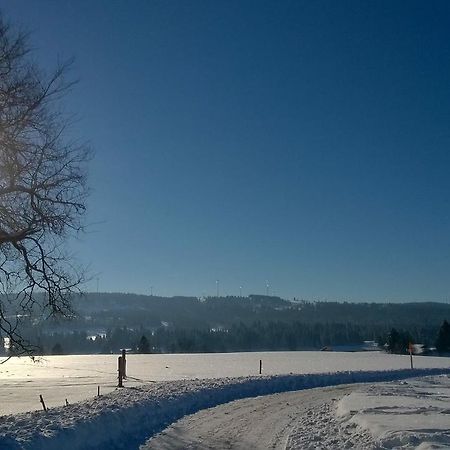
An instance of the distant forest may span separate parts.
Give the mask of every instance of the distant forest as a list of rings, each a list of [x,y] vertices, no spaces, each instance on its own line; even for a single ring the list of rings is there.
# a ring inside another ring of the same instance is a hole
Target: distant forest
[[[375,340],[382,346],[390,343],[395,335],[398,339],[395,352],[406,351],[404,341],[424,344],[428,347],[434,346],[444,320],[450,318],[450,304],[438,303],[365,303],[289,301],[274,296],[251,295],[247,297],[210,297],[206,298],[142,296],[131,294],[116,294],[98,293],[75,297],[74,302],[74,316],[62,319],[36,320],[29,324],[24,317],[27,338],[38,347],[41,354],[105,353],[116,352],[121,348],[128,348],[138,352],[209,352],[283,350],[309,350],[361,344],[368,340]]]

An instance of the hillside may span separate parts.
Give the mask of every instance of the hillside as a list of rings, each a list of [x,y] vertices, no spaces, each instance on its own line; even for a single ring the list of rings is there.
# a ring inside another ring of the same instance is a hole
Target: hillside
[[[289,301],[278,297],[255,295],[244,297],[211,297],[203,299],[192,297],[164,297],[114,293],[90,293],[74,298],[74,315],[66,318],[39,319],[29,323],[22,317],[25,333],[29,340],[37,346],[42,353],[108,353],[123,348],[129,348],[139,352],[211,352],[320,349],[326,347],[361,345],[365,340],[375,340],[381,344],[385,343],[392,328],[400,331],[406,343],[412,341],[433,347],[439,327],[444,319],[450,318],[450,305],[441,303],[356,303]]]

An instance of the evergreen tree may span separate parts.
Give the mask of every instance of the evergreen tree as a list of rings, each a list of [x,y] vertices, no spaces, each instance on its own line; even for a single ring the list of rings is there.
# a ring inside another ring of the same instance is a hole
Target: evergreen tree
[[[399,345],[400,337],[400,336],[398,332],[395,328],[392,328],[387,338],[387,350],[392,353],[395,353]]]
[[[148,340],[146,336],[144,335],[143,335],[140,340],[138,347],[138,348],[139,353],[150,353],[150,345]]]
[[[450,324],[446,321],[448,320],[444,320],[439,330],[435,345],[438,352],[450,352]]]
[[[409,333],[401,331],[401,333],[394,328],[393,327],[388,335],[387,342],[387,350],[391,353],[395,353],[400,354],[405,353],[410,343],[413,341]]]

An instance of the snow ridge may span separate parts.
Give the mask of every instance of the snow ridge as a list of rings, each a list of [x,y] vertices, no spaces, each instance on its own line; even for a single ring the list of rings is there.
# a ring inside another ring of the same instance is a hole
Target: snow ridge
[[[427,369],[379,371],[355,371],[315,374],[283,375],[197,380],[165,381],[143,386],[117,390],[110,394],[76,404],[52,409],[46,412],[39,411],[0,417],[0,448],[7,450],[58,450],[65,447],[76,450],[110,449],[115,450],[137,448],[148,439],[185,415],[194,413],[200,410],[238,399],[290,391],[352,383],[390,381],[414,377],[444,374],[450,374],[450,369],[431,368]]]

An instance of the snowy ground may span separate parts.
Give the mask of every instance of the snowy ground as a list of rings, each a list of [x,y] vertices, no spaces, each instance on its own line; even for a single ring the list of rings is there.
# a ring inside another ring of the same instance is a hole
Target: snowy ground
[[[201,354],[141,355],[128,355],[127,360],[129,378],[125,384],[129,387],[135,387],[155,381],[253,376],[259,373],[259,360],[263,360],[263,375],[294,374],[309,374],[353,370],[392,370],[409,368],[409,357],[372,352],[349,353],[341,352],[261,352],[255,353]],[[48,407],[63,406],[66,399],[71,403],[93,398],[97,393],[97,385],[103,394],[114,391],[117,384],[117,355],[86,355],[84,356],[48,356],[35,363],[27,358],[13,358],[4,364],[0,364],[0,415],[37,410],[41,409],[38,396],[42,394]],[[414,357],[416,368],[429,368],[450,367],[450,358]]]
[[[427,450],[443,448],[450,448],[450,377],[445,375],[397,381],[387,383],[346,385],[283,393],[236,401],[202,411],[179,420],[148,441],[141,450],[205,449],[277,449],[281,450],[316,449],[414,449]]]
[[[142,450],[172,450],[181,449],[185,450],[228,449],[242,450],[253,449],[268,449],[285,450],[291,434],[297,427],[297,423],[311,424],[306,434],[314,444],[320,444],[319,448],[347,448],[344,446],[338,447],[334,445],[337,441],[334,436],[337,428],[326,414],[317,415],[314,410],[323,405],[329,406],[332,401],[349,393],[354,389],[353,385],[345,385],[337,387],[319,388],[270,395],[236,401],[212,408],[206,409],[182,419],[164,430],[141,447]],[[350,435],[345,442],[348,448],[361,448],[360,435],[353,439]],[[301,449],[306,448],[302,444],[303,437],[298,434],[296,438],[299,444],[290,447]],[[327,442],[326,434],[333,435]],[[314,428],[315,436],[310,435]],[[321,419],[327,419],[324,424]]]
[[[136,449],[149,438],[186,415],[235,400],[263,395],[342,384],[394,380],[415,376],[450,374],[450,358],[415,357],[415,366],[422,369],[409,370],[409,358],[378,353],[275,352],[271,353],[254,353],[195,355],[128,355],[128,378],[123,389],[115,389],[117,356],[74,356],[48,357],[35,365],[28,359],[13,359],[0,366],[0,393],[2,400],[0,406],[2,413],[28,411],[20,414],[0,416],[0,449]],[[361,430],[365,423],[374,423],[369,412],[360,415],[351,413],[352,407],[342,403],[339,417],[335,416],[333,403],[322,403],[304,417],[326,417],[340,424],[349,423],[345,428]],[[42,393],[50,411],[30,411],[41,408],[38,395]],[[380,435],[392,436],[378,424],[364,427],[373,434],[373,429],[384,430]],[[289,443],[295,446],[300,432],[291,435]],[[258,375],[259,359],[263,359],[263,376]],[[97,385],[101,386],[103,396],[95,397]],[[353,395],[352,401],[367,401]],[[62,407],[67,397],[70,404]],[[297,425],[301,431],[302,419]],[[312,424],[305,422],[308,430]],[[363,439],[362,433],[355,438]]]
[[[418,448],[422,450],[442,448],[450,448],[450,376],[445,376],[407,380],[394,383],[382,383],[359,389],[342,399],[337,405],[337,417],[342,426],[369,433],[373,436],[377,444],[377,448],[389,449],[394,448]]]
[[[144,386],[127,388],[115,391],[110,394],[65,407],[53,408],[46,412],[39,411],[0,417],[0,448],[5,450],[28,449],[58,450],[62,448],[75,450],[136,449],[147,440],[184,416],[234,400],[283,392],[343,384],[403,379],[414,376],[435,375],[439,373],[450,373],[450,369],[420,369],[416,370],[402,369],[404,370],[383,371],[338,372],[321,374],[282,375],[200,380],[186,380],[159,382]],[[329,407],[325,410],[318,410],[316,417],[336,417]],[[322,433],[325,428],[326,421],[321,421],[318,425],[318,430]],[[303,423],[310,435],[311,424]],[[293,437],[302,434],[299,427]],[[257,413],[251,419],[258,420]],[[350,428],[358,428],[354,423]],[[356,437],[360,439],[361,431]]]

